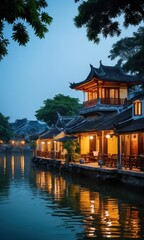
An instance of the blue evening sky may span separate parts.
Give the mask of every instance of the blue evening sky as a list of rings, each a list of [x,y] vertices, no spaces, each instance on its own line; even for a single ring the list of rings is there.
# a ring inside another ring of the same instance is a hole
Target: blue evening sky
[[[99,62],[101,59],[103,64],[111,66],[115,65],[116,61],[111,61],[108,57],[112,44],[121,38],[127,36],[131,36],[135,28],[129,28],[128,30],[124,30],[122,35],[118,38],[117,37],[104,39],[102,37],[100,44],[96,45],[88,40],[86,36],[86,30],[76,28],[72,19],[77,15],[77,8],[78,4],[74,4],[74,0],[48,0],[49,5],[48,12],[53,18],[53,22],[49,27],[49,31],[46,35],[45,39],[41,40],[34,35],[33,30],[30,29],[30,41],[26,47],[21,47],[16,43],[11,41],[8,50],[8,54],[0,63],[0,112],[5,116],[9,116],[11,123],[17,119],[26,118],[29,120],[35,120],[35,111],[39,109],[43,105],[43,101],[49,98],[53,98],[57,94],[61,93],[73,97],[79,98],[81,103],[83,100],[83,96],[82,92],[69,89],[70,82],[79,82],[85,79],[89,73],[91,64],[95,67],[99,67]],[[5,36],[8,37],[11,33],[11,28],[7,25]]]

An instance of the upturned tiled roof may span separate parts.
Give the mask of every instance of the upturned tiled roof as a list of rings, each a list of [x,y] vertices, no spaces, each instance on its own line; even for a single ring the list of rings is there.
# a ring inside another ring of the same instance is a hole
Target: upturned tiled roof
[[[89,74],[87,78],[85,80],[78,83],[72,83],[70,84],[70,88],[74,89],[75,88],[90,81],[95,77],[96,78],[104,81],[115,82],[127,83],[129,85],[134,84],[139,84],[143,82],[144,82],[144,78],[142,77],[131,75],[125,74],[120,67],[116,66],[104,66],[100,61],[100,65],[99,68],[96,68],[91,65],[90,64],[91,69]]]
[[[59,128],[63,129],[65,125],[71,121],[76,117],[74,116],[62,116],[58,113],[57,112],[58,117],[57,121],[55,125],[58,129]]]

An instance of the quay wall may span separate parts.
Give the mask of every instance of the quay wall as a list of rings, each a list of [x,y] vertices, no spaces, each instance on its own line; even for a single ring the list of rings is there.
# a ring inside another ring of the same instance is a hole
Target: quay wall
[[[125,170],[114,168],[103,167],[77,163],[65,163],[60,160],[48,159],[36,157],[33,157],[32,162],[39,166],[43,166],[47,168],[51,168],[58,169],[58,171],[64,171],[72,174],[79,175],[80,175],[94,179],[98,179],[104,181],[108,181],[112,182],[112,181],[116,182],[116,181],[134,186],[140,187],[144,187],[144,172],[138,172],[130,170]]]

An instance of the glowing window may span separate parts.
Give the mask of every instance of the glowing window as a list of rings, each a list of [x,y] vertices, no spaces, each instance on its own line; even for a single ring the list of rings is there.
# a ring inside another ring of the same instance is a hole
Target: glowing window
[[[142,102],[141,101],[137,101],[135,102],[134,103],[134,115],[136,116],[140,115],[138,116],[142,115]]]

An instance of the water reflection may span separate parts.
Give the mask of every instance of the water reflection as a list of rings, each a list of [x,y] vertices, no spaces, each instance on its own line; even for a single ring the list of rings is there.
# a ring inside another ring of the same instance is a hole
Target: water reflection
[[[44,171],[40,171],[36,173],[36,182],[37,188],[47,191],[53,198],[54,203],[59,203],[58,207],[57,205],[58,210],[54,212],[59,216],[65,215],[69,216],[69,208],[73,210],[77,216],[81,216],[80,220],[84,229],[83,236],[89,238],[87,239],[94,238],[102,239],[105,238],[112,238],[131,239],[133,238],[142,239],[144,232],[143,228],[144,224],[144,216],[141,216],[141,208],[142,198],[135,196],[137,200],[140,200],[139,205],[138,202],[134,203],[129,202],[129,197],[132,201],[130,195],[125,202],[126,195],[129,193],[126,190],[122,190],[114,188],[106,189],[100,186],[99,185],[98,190],[93,190],[82,185],[74,183],[72,179],[68,178],[66,179],[60,175],[52,174],[49,172]],[[126,194],[124,198],[125,199],[121,198],[121,194]],[[65,222],[66,225],[70,223]],[[114,193],[111,191],[115,191]]]
[[[107,238],[116,239],[144,239],[144,210],[143,201],[144,193],[141,191],[136,192],[128,188],[115,185],[111,186],[110,184],[101,183],[76,176],[72,176],[57,172],[47,171],[42,169],[38,169],[31,165],[30,158],[25,155],[20,155],[16,154],[14,155],[0,156],[0,204],[4,203],[9,210],[7,213],[8,215],[12,208],[15,212],[14,206],[20,210],[25,216],[26,222],[21,224],[22,229],[18,231],[23,232],[23,225],[27,226],[28,221],[35,223],[36,219],[34,213],[38,212],[38,229],[43,227],[43,240],[47,239],[64,239],[67,235],[67,239],[75,239],[79,240],[86,239],[103,239]],[[54,227],[54,232],[50,235],[49,221],[56,223],[56,230]],[[38,231],[34,224],[34,230],[31,225],[32,233],[35,232],[35,239],[40,239]],[[15,194],[20,198],[20,202],[15,201]],[[9,197],[11,192],[12,196],[8,204],[6,201]],[[63,233],[63,238],[57,233],[57,230]],[[43,205],[46,210],[42,210]],[[21,234],[19,239],[23,239]],[[30,209],[27,214],[27,208]],[[28,239],[26,235],[24,239]],[[20,221],[18,217],[18,223]],[[28,227],[28,232],[30,231]]]
[[[26,169],[25,166],[25,157],[24,155],[16,154],[12,155],[8,154],[9,155],[4,156],[6,155],[1,155],[0,158],[0,168],[1,174],[6,174],[6,167],[10,176],[11,174],[12,178],[15,178],[15,175],[19,176],[19,177],[23,176],[24,178],[24,172],[27,176],[28,171],[29,173],[30,167],[29,169],[29,164],[26,165]]]
[[[11,179],[21,180],[26,177],[27,178],[30,174],[30,162],[26,160],[25,159],[26,156],[20,154],[16,154],[10,155],[12,154],[3,155],[5,154],[0,154],[0,196],[6,197],[8,196],[10,181],[11,183]],[[0,199],[1,201],[1,197]]]

